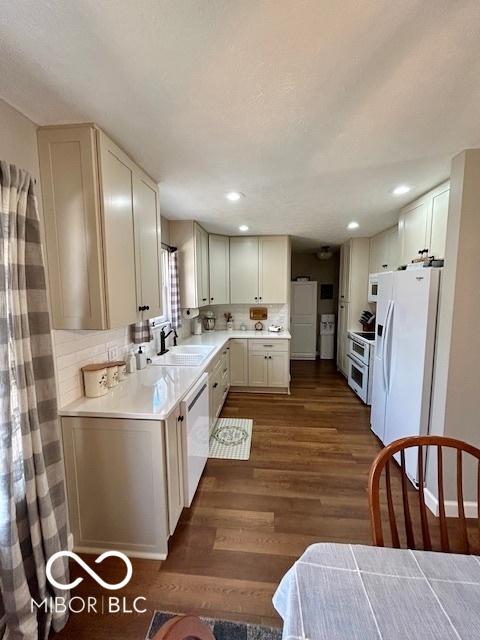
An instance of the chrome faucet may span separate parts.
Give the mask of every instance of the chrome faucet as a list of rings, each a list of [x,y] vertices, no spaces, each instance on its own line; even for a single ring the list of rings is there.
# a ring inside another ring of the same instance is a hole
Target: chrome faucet
[[[163,355],[169,351],[167,350],[165,342],[167,337],[168,338],[173,332],[174,334],[174,346],[177,346],[177,340],[178,336],[176,331],[175,329],[171,329],[167,334],[165,334],[165,330],[163,326],[160,332],[160,352],[157,353],[158,357],[159,356]]]

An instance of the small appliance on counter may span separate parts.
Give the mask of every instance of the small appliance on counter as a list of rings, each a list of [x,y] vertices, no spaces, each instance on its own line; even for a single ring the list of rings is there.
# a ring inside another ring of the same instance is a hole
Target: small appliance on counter
[[[213,311],[207,311],[204,315],[203,320],[203,324],[205,331],[210,332],[215,331],[215,325],[216,319]]]
[[[192,331],[194,335],[200,335],[203,333],[203,329],[202,320],[200,316],[198,316],[192,320]]]
[[[270,332],[277,333],[283,331],[283,327],[282,327],[279,325],[271,325],[268,327],[268,331]]]

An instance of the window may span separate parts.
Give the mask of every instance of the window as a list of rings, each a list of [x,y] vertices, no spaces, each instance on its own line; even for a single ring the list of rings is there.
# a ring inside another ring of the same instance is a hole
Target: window
[[[162,288],[162,305],[163,315],[156,319],[156,324],[161,324],[169,322],[171,318],[170,307],[170,284],[169,261],[169,252],[165,249],[162,248],[161,255]]]

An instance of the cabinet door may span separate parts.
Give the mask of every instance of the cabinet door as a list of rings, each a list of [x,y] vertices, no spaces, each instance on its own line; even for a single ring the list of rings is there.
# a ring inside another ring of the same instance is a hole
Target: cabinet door
[[[249,386],[259,386],[264,387],[268,386],[268,354],[264,352],[254,352],[250,351],[248,359],[248,382]]]
[[[429,255],[433,255],[437,258],[445,258],[445,251],[448,213],[449,195],[449,186],[445,190],[433,196],[431,207],[431,223],[429,249]]]
[[[337,340],[337,367],[345,376],[347,371],[347,343],[348,321],[348,303],[341,302],[339,305],[338,317]]]
[[[169,534],[173,535],[184,505],[183,468],[183,459],[181,423],[179,421],[179,410],[178,406],[165,422],[166,453],[167,469],[167,490],[169,521]]]
[[[287,352],[273,353],[267,353],[268,360],[267,361],[267,367],[268,387],[289,387],[289,358]]]
[[[339,283],[340,287],[340,300],[348,301],[350,296],[350,270],[351,248],[350,241],[341,245],[340,256],[340,279]]]
[[[209,288],[208,249],[208,235],[206,231],[197,224],[194,224],[194,231],[195,253],[196,280],[198,307],[208,306],[209,302]]]
[[[233,339],[229,341],[229,350],[230,384],[233,386],[244,386],[248,385],[248,352],[247,339]]]
[[[209,244],[209,283],[210,303],[217,304],[228,304],[230,301],[230,283],[229,260],[229,238],[225,236],[211,235],[208,236]]]
[[[139,306],[148,306],[149,308],[142,313],[141,318],[146,319],[162,315],[162,291],[160,219],[156,186],[148,179],[134,174],[133,179],[135,239],[136,261],[137,299]]]
[[[382,234],[378,234],[370,238],[370,245],[369,268],[369,273],[378,273],[381,269],[381,261],[382,239]]]
[[[138,307],[136,292],[134,229],[132,189],[132,171],[128,157],[101,132],[98,132],[103,209],[105,279],[106,283],[108,325],[112,328],[124,327],[137,321]]]
[[[402,212],[399,218],[399,224],[401,243],[401,256],[403,264],[408,264],[414,259],[419,257],[419,252],[427,247],[426,233],[428,213],[428,201],[422,201],[411,208]]]
[[[399,245],[398,226],[396,225],[385,232],[386,244],[386,258],[387,270],[396,270],[399,265]]]
[[[102,250],[100,213],[95,130],[91,127],[79,126],[59,129],[46,128],[38,130],[38,141],[45,230],[45,236],[52,320],[52,329],[106,329]]]
[[[259,301],[262,303],[287,303],[288,299],[288,287],[290,282],[289,265],[289,245],[287,237],[277,236],[259,237]]]
[[[258,275],[259,261],[258,252],[259,250],[257,237],[232,237],[230,240],[230,293],[231,303],[240,303],[247,304],[258,303]]]

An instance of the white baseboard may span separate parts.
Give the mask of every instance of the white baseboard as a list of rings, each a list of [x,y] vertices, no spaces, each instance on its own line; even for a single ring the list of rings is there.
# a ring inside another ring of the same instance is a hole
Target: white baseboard
[[[133,551],[122,549],[117,549],[130,558],[148,559],[155,560],[166,560],[167,557],[167,553],[148,552],[137,551]],[[74,546],[74,552],[82,554],[96,554],[98,555],[110,550],[111,552],[112,548]]]
[[[429,510],[437,517],[439,516],[439,504],[438,499],[429,489],[425,489],[425,503]],[[465,514],[467,518],[476,518],[478,514],[477,502],[473,501],[464,501]],[[458,506],[456,500],[445,500],[445,512],[447,517],[458,517]]]

